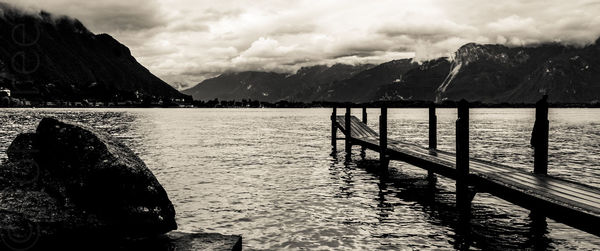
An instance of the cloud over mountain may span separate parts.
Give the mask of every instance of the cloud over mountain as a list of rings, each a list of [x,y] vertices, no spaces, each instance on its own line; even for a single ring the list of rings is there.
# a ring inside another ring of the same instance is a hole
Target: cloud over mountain
[[[9,0],[14,4],[32,9],[44,9],[55,13],[69,15],[79,19],[94,32],[108,32],[130,47],[134,56],[154,73],[171,83],[180,82],[192,84],[227,71],[266,70],[281,72],[292,72],[303,66],[319,64],[348,63],[379,63],[395,59],[415,56],[422,60],[442,56],[449,56],[462,45],[469,42],[486,43],[497,43],[513,46],[529,45],[545,42],[559,42],[576,45],[584,45],[593,42],[600,34],[600,2],[585,0],[563,1],[551,0],[528,1],[508,0],[500,2],[453,0],[363,1],[359,0],[291,1],[257,0],[252,1],[136,0],[79,1],[75,0]]]

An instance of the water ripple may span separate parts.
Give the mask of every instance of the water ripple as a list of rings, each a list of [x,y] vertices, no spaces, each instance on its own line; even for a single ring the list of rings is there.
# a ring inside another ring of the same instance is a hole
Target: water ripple
[[[245,249],[254,250],[293,249],[395,250],[402,249],[455,249],[464,238],[458,229],[454,207],[453,181],[440,178],[435,190],[428,186],[422,170],[400,162],[392,162],[393,179],[381,178],[376,171],[378,153],[367,152],[365,160],[360,160],[358,147],[354,150],[353,161],[345,160],[343,154],[330,152],[329,109],[9,109],[0,112],[0,158],[5,158],[4,151],[18,133],[32,131],[44,115],[82,123],[120,138],[142,158],[165,187],[177,210],[177,222],[182,230],[243,234]],[[467,238],[473,249],[597,249],[600,245],[598,238],[550,220],[547,229],[536,230],[528,211],[484,193],[479,193],[473,203],[472,231]],[[597,129],[600,124],[600,109],[551,109],[550,174],[600,187],[600,134]],[[472,109],[471,114],[471,152],[474,157],[507,163],[531,172],[533,152],[528,145],[533,121],[533,109]],[[422,145],[427,145],[427,112],[423,109],[391,109],[389,115],[390,137]],[[454,151],[454,121],[457,114],[451,109],[439,109],[439,149]],[[370,125],[377,129],[378,110],[369,109]]]

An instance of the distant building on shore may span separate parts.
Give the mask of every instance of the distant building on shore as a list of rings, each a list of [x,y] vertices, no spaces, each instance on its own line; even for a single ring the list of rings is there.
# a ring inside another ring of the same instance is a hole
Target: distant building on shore
[[[11,91],[8,89],[0,88],[0,97],[5,96],[10,97],[11,95]]]

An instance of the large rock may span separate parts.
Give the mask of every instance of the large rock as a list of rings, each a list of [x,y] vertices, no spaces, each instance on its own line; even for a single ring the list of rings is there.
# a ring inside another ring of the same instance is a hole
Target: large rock
[[[8,157],[13,161],[20,160],[32,160],[39,151],[36,147],[37,135],[34,133],[24,133],[18,135],[8,148],[6,152]]]
[[[207,233],[168,232],[177,228],[174,217],[175,211],[164,190],[152,173],[130,149],[108,136],[85,127],[60,122],[55,119],[45,118],[39,125],[36,133],[20,134],[7,149],[9,161],[0,165],[0,250],[184,250],[242,250],[241,237]]]
[[[107,223],[98,219],[96,215],[66,201],[57,193],[61,184],[54,179],[32,159],[25,158],[32,152],[18,150],[21,149],[36,149],[32,146],[28,146],[23,143],[31,139],[29,136],[18,137],[7,151],[15,151],[9,156],[14,157],[8,162],[0,165],[0,250],[29,250],[34,247],[40,247],[42,242],[53,239],[62,238],[61,236],[72,236],[76,233],[87,235],[101,235],[103,230],[107,228]]]
[[[234,235],[224,235],[213,233],[191,233],[175,231],[155,238],[128,240],[122,242],[90,240],[79,241],[70,243],[68,250],[116,250],[139,251],[195,251],[199,250],[222,251],[242,251],[242,237]],[[64,250],[64,244],[58,243],[56,244],[50,243],[45,247]]]
[[[138,157],[128,148],[111,137],[84,127],[60,122],[56,119],[44,118],[38,127],[37,132],[18,135],[7,149],[8,161],[0,166],[0,250],[4,243],[10,248],[24,249],[22,245],[27,244],[22,238],[49,240],[77,235],[84,236],[105,236],[102,238],[143,238],[156,236],[177,228],[175,221],[175,210],[164,189],[152,173]]]
[[[118,141],[108,136],[80,126],[64,123],[52,118],[44,118],[40,123],[37,129],[37,147],[40,151],[36,156],[36,160],[44,170],[60,184],[55,190],[66,201],[71,202],[79,207],[97,215],[105,223],[106,231],[123,236],[132,237],[158,235],[177,228],[175,220],[175,210],[164,189],[142,160],[130,149]]]
[[[234,235],[224,235],[213,233],[188,233],[175,231],[154,238],[134,239],[128,239],[122,240],[106,238],[91,238],[77,234],[66,236],[62,238],[50,240],[44,240],[30,236],[39,233],[37,228],[30,227],[23,232],[14,235],[15,239],[4,238],[4,243],[7,247],[3,249],[1,240],[0,243],[0,250],[44,250],[79,251],[83,250],[90,251],[120,250],[125,251],[195,251],[200,250],[223,251],[242,251],[242,237]],[[30,237],[25,239],[20,236]]]

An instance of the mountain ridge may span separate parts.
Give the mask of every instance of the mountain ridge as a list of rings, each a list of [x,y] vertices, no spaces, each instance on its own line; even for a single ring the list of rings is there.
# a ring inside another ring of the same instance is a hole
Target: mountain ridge
[[[312,81],[319,81],[318,88],[309,89],[295,94],[273,97],[265,101],[276,101],[280,100],[309,102],[314,101],[347,102],[360,103],[378,101],[429,101],[442,102],[448,100],[456,101],[462,99],[487,103],[533,103],[547,93],[551,102],[574,103],[589,103],[600,102],[600,37],[595,43],[582,47],[567,46],[556,43],[549,43],[533,46],[509,47],[504,45],[468,43],[459,48],[452,59],[440,58],[418,63],[410,59],[393,60],[379,65],[366,67],[360,72],[355,72],[345,77],[324,80],[315,75]],[[296,91],[283,80],[281,85],[293,90],[282,91],[288,93]],[[300,78],[297,74],[302,74],[303,69],[285,79]],[[229,97],[235,99],[245,99],[244,94]],[[192,95],[187,89],[182,92]],[[254,85],[261,85],[260,80]]]
[[[598,44],[590,45],[580,48],[551,43],[532,47],[509,47],[498,45],[482,45],[468,44],[460,48],[457,52],[448,76],[436,91],[436,101],[465,99],[490,103],[508,102],[513,103],[532,103],[539,99],[540,95],[548,94],[551,102],[584,103],[594,102],[600,98],[599,64],[593,64],[594,76],[579,80],[581,73],[573,71],[565,75],[561,68],[567,67],[568,64],[564,63],[559,67],[553,67],[547,66],[565,57],[594,58],[600,55],[589,50]],[[578,86],[574,94],[565,84],[574,80],[591,83],[586,86]],[[589,96],[576,94],[576,92],[594,94]],[[562,79],[556,78],[562,75]],[[567,94],[570,90],[572,94]]]
[[[29,13],[0,2],[0,87],[11,89],[14,96],[24,96],[31,99],[54,100],[80,100],[84,99],[107,100],[138,100],[144,97],[160,99],[190,99],[153,74],[133,57],[129,48],[107,34],[95,34],[88,30],[79,20],[65,16],[55,16],[47,12]]]
[[[348,78],[373,66],[368,64],[356,65],[335,64],[330,66],[322,65],[318,65],[300,68],[295,74],[286,74],[270,72],[247,71],[245,72],[232,72],[224,73],[214,78],[208,79],[193,87],[182,91],[185,94],[192,95],[196,100],[229,99],[233,99],[237,100],[248,99],[266,101],[271,102],[283,100],[301,101],[308,102],[314,98],[319,98],[318,95],[322,89],[328,88],[330,83]]]

